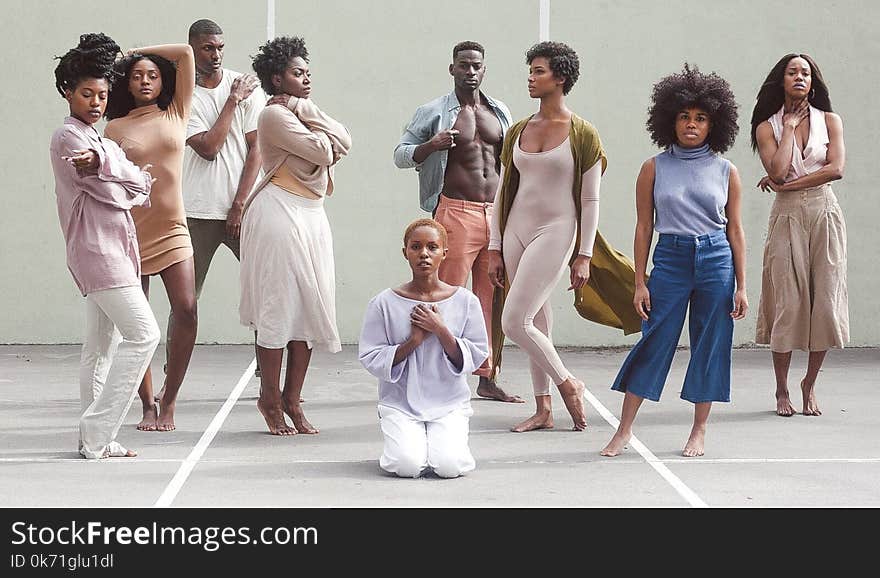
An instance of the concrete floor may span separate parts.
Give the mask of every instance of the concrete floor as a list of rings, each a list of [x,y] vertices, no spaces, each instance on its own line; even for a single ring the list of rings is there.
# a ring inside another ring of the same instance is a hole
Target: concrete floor
[[[175,507],[582,507],[639,508],[706,506],[718,508],[823,507],[879,507],[880,499],[880,397],[877,392],[880,349],[858,348],[830,352],[819,379],[817,394],[823,417],[776,417],[770,353],[762,349],[734,350],[732,403],[714,405],[704,457],[687,459],[679,456],[691,424],[692,405],[677,398],[689,351],[679,350],[661,403],[644,403],[636,424],[636,435],[644,447],[641,452],[633,445],[621,456],[610,460],[597,455],[612,434],[623,396],[608,389],[627,350],[563,349],[560,354],[569,368],[588,384],[588,431],[569,432],[570,420],[557,392],[552,392],[557,429],[523,434],[509,433],[508,428],[533,410],[526,358],[516,347],[506,350],[501,386],[528,399],[524,406],[475,399],[470,438],[478,469],[462,479],[442,480],[432,476],[411,481],[382,474],[376,462],[383,446],[376,416],[376,381],[358,364],[355,347],[347,346],[340,354],[315,353],[304,391],[306,414],[322,433],[281,438],[268,435],[255,405],[258,383],[252,376],[222,423],[215,418],[254,357],[249,346],[197,346],[178,405],[176,432],[148,433],[135,430],[140,414],[136,401],[118,437],[122,443],[140,452],[136,459],[88,462],[76,454],[78,399],[77,373],[79,346],[0,346],[0,507],[148,507],[159,504]],[[801,400],[797,386],[805,366],[805,354],[795,354],[792,369],[796,408]],[[162,346],[153,363],[154,375],[162,375]],[[204,435],[214,419],[216,436]]]

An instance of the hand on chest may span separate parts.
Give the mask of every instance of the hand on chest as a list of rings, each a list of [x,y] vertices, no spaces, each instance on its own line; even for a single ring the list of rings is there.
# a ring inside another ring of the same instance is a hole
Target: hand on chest
[[[794,146],[795,152],[800,154],[803,159],[809,154],[810,136],[810,124],[809,119],[805,119],[795,130]]]

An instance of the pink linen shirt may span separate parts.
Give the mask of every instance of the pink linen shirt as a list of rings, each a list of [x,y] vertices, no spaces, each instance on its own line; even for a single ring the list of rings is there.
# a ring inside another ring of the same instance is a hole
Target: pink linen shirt
[[[102,138],[94,127],[70,116],[65,118],[64,125],[53,133],[50,145],[50,158],[55,178],[55,188],[58,214],[66,245],[67,264],[77,286],[83,295],[107,289],[140,285],[141,266],[135,226],[129,211],[134,205],[148,207],[152,176],[128,160],[118,145],[111,140]],[[73,150],[91,149],[99,156],[98,169],[78,169],[62,158],[76,155]]]

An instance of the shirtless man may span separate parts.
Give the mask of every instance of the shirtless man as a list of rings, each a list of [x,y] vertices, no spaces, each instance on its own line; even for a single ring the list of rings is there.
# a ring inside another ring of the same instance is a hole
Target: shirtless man
[[[499,180],[500,158],[504,135],[511,123],[511,115],[505,104],[482,93],[480,88],[485,72],[483,46],[468,40],[453,47],[453,61],[448,68],[454,82],[454,91],[419,107],[394,151],[394,161],[398,168],[416,168],[419,174],[421,208],[431,213],[447,229],[449,253],[439,269],[440,280],[453,285],[465,286],[470,273],[472,279],[472,289],[480,301],[489,337],[491,332],[493,288],[488,276],[489,221],[492,217],[493,203]],[[524,403],[520,396],[508,395],[491,379],[492,351],[490,345],[490,355],[484,364],[473,373],[479,377],[477,396],[507,402]]]

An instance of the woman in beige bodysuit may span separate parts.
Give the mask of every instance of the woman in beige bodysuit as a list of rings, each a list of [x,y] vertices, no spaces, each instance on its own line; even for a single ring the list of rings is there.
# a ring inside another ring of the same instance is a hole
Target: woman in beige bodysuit
[[[502,156],[502,170],[491,237],[489,274],[494,285],[503,291],[506,277],[509,283],[503,309],[497,308],[504,333],[527,352],[536,403],[535,414],[513,427],[511,431],[520,432],[553,427],[550,390],[550,381],[557,386],[573,421],[573,430],[584,430],[586,425],[583,401],[584,384],[565,368],[551,340],[552,321],[550,294],[570,263],[570,290],[580,289],[588,282],[594,241],[597,229],[600,179],[606,163],[598,134],[592,126],[566,108],[564,99],[578,78],[578,57],[571,48],[561,43],[543,42],[532,47],[526,55],[530,70],[528,82],[530,97],[540,99],[540,111],[514,125],[506,135]]]
[[[120,146],[128,159],[140,166],[151,164],[156,183],[152,187],[150,208],[135,207],[130,211],[136,227],[141,256],[141,278],[144,291],[148,295],[150,275],[160,274],[172,309],[166,337],[169,343],[164,388],[154,399],[150,369],[144,377],[139,392],[143,407],[143,418],[137,428],[146,431],[170,431],[175,429],[174,416],[176,398],[189,364],[197,332],[197,319],[192,246],[186,222],[181,189],[181,176],[187,123],[195,81],[195,67],[192,49],[187,43],[140,48],[131,51],[115,65],[117,72],[123,77],[111,93],[105,115],[109,120],[104,134]]]

